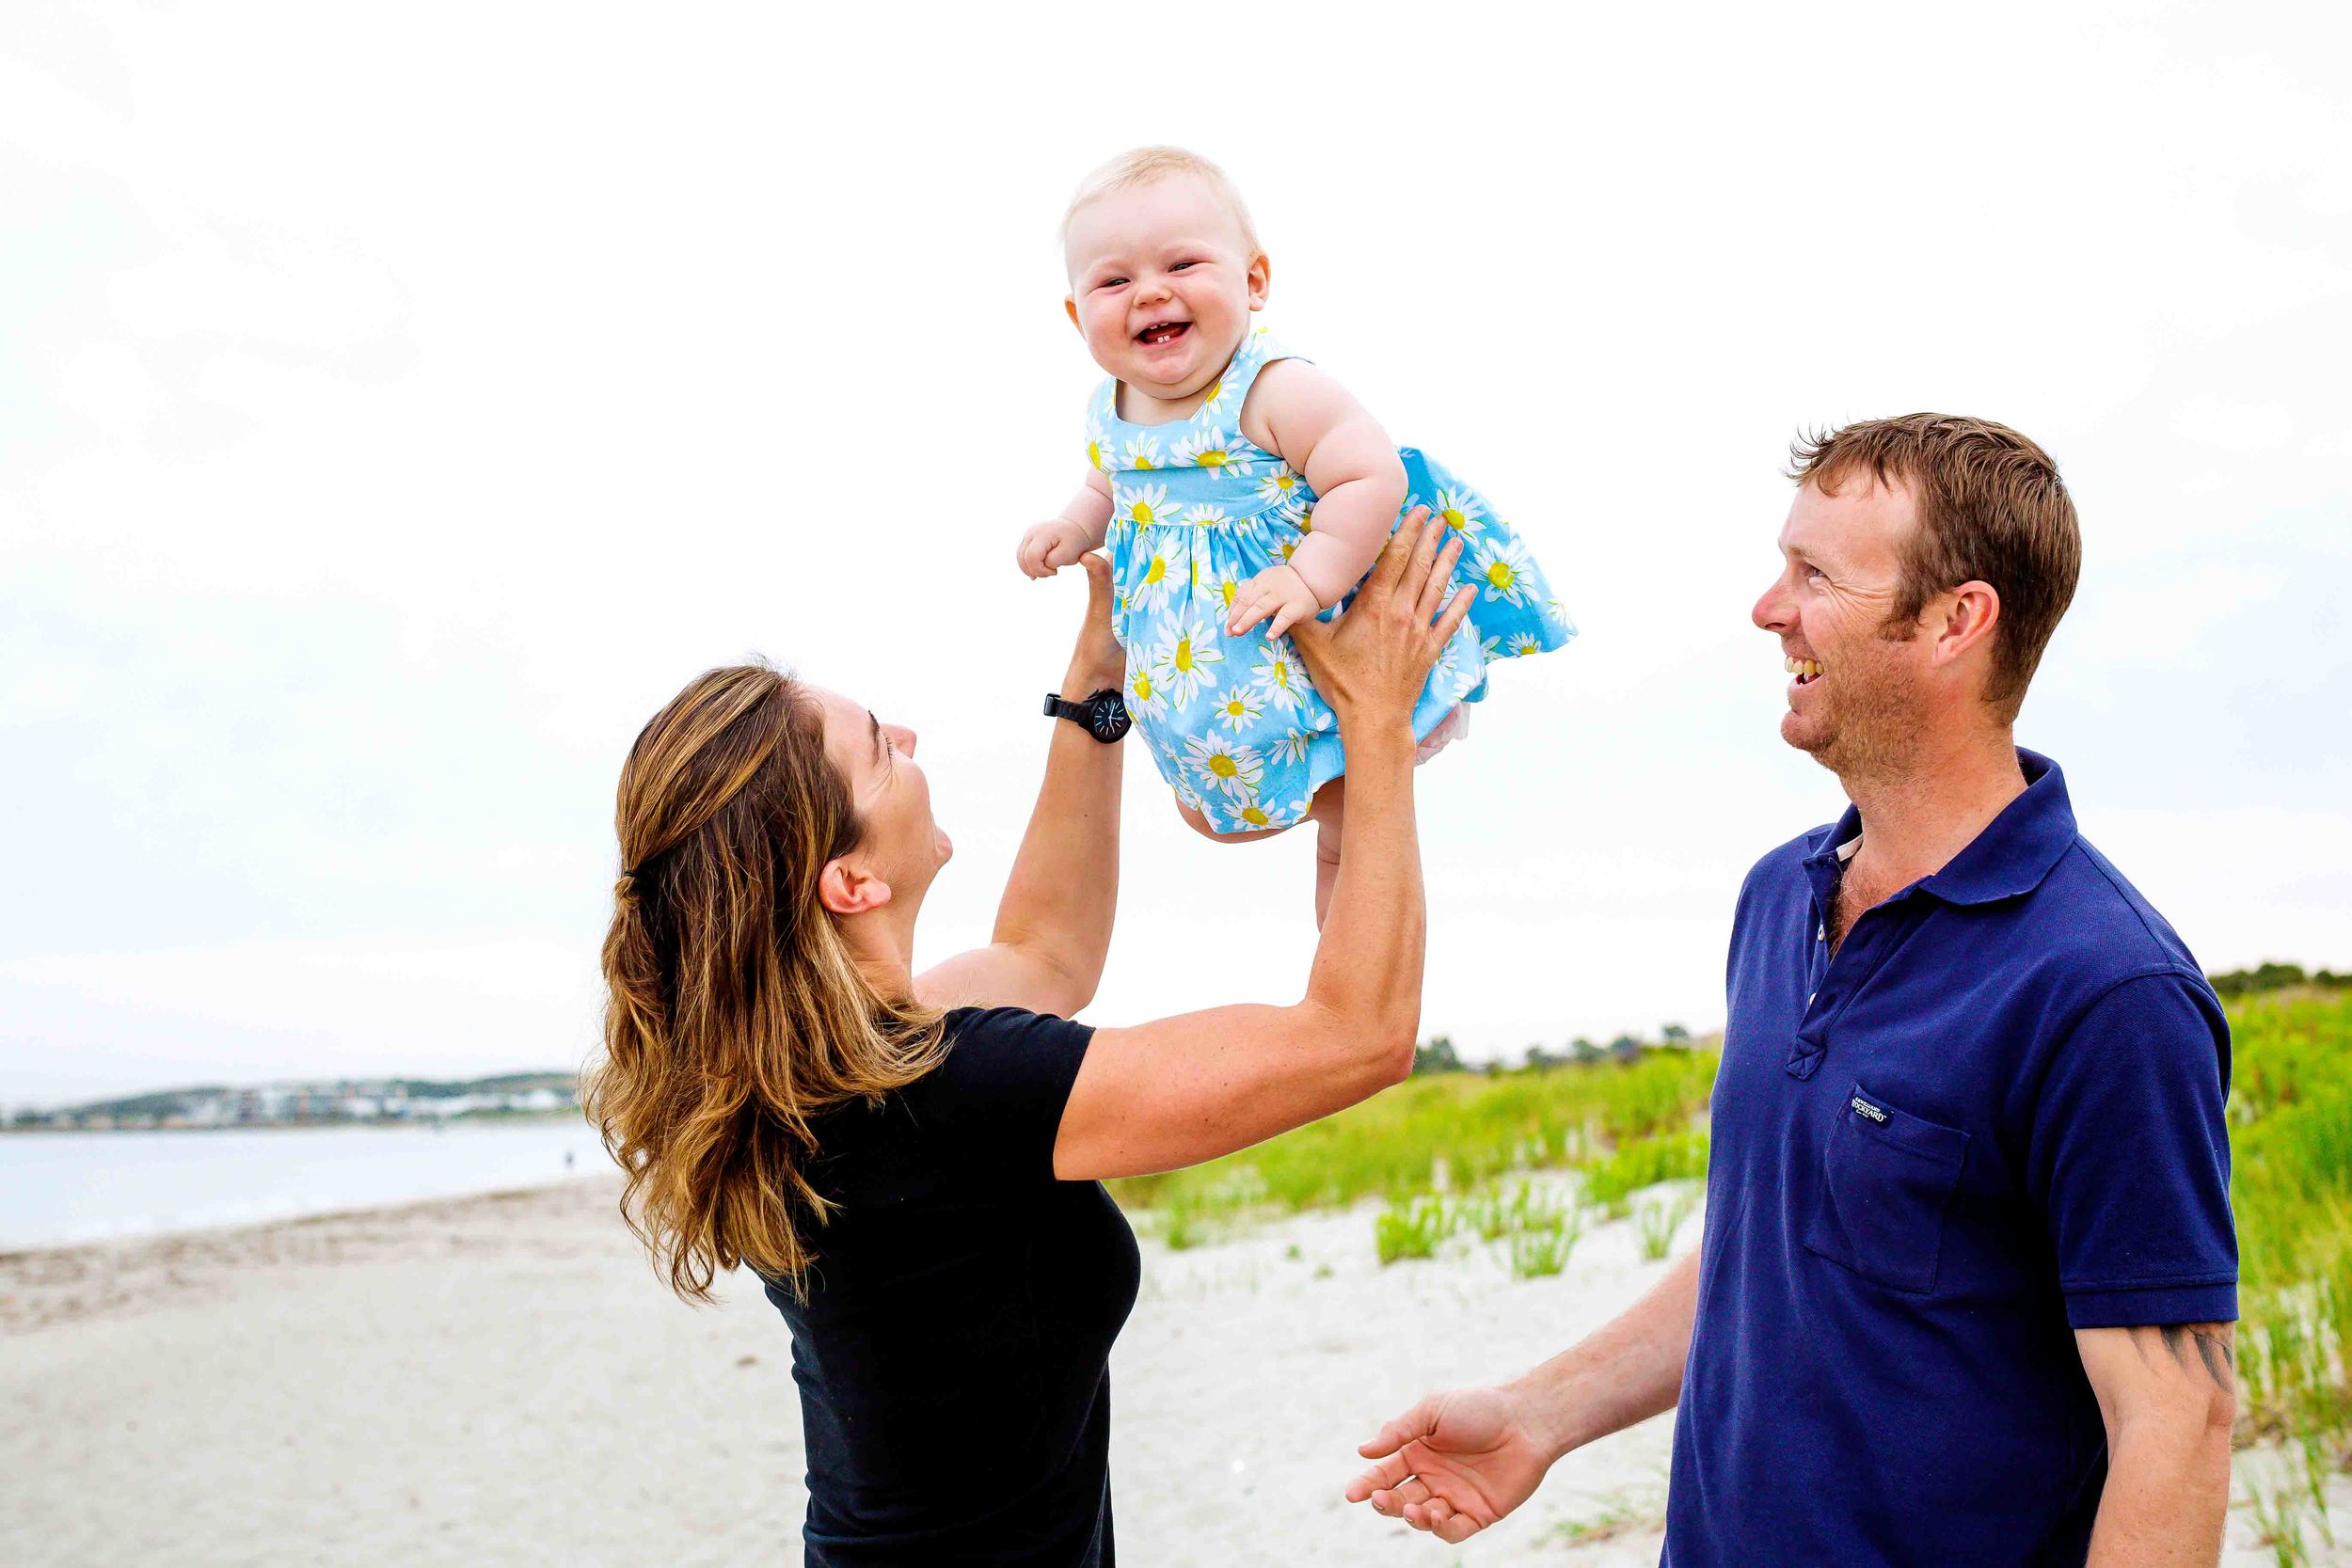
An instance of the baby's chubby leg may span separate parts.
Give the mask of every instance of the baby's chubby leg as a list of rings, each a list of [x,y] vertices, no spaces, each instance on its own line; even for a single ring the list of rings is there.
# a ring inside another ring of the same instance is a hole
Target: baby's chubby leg
[[[1338,870],[1343,799],[1343,779],[1333,779],[1321,787],[1302,819],[1317,822],[1316,870],[1314,907],[1318,930],[1325,920]],[[1179,816],[1196,832],[1221,844],[1268,840],[1289,830],[1285,828],[1229,832],[1215,830],[1197,808],[1178,800]]]
[[[1187,825],[1201,835],[1221,843],[1239,843],[1266,840],[1278,835],[1287,829],[1272,829],[1236,832],[1221,832],[1213,828],[1196,807],[1178,800],[1176,803],[1181,816]]]
[[[1317,791],[1307,816],[1317,823],[1316,877],[1314,895],[1315,920],[1319,931],[1325,922],[1340,864],[1343,814],[1344,776],[1330,780]]]

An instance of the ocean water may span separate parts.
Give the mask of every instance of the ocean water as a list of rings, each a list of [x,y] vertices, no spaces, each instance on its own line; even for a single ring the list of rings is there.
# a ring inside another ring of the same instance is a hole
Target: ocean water
[[[36,1132],[0,1134],[0,1251],[257,1222],[540,1185],[614,1171],[593,1129],[569,1117],[561,1120],[421,1126],[152,1132]]]

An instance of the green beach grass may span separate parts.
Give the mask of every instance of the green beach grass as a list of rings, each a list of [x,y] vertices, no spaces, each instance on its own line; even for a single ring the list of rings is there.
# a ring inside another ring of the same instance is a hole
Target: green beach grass
[[[1493,1246],[1520,1278],[1558,1274],[1591,1226],[1629,1219],[1646,1257],[1664,1258],[1693,1211],[1708,1153],[1704,1114],[1720,1051],[1716,1045],[1648,1049],[1632,1060],[1420,1075],[1361,1105],[1201,1167],[1109,1183],[1141,1228],[1177,1248],[1221,1238],[1265,1218],[1379,1199],[1368,1240],[1382,1263],[1424,1267],[1449,1237],[1467,1233]],[[2337,1540],[2325,1489],[2352,1453],[2352,988],[2292,985],[2276,990],[2219,976],[2235,1042],[2229,1114],[2233,1157],[2233,1201],[2242,1253],[2238,1356],[2240,1493],[2282,1568],[2295,1568]],[[1534,1173],[1570,1173],[1567,1182],[1533,1180]]]

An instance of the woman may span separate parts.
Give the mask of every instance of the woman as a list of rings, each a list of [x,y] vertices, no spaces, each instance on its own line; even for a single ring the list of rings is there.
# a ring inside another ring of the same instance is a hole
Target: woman
[[[590,1111],[628,1178],[622,1209],[683,1297],[705,1300],[716,1270],[749,1263],[789,1324],[809,1461],[808,1564],[960,1562],[1105,1568],[1114,1562],[1107,1474],[1107,1354],[1138,1284],[1136,1243],[1098,1180],[1205,1162],[1356,1102],[1406,1074],[1418,1022],[1424,917],[1412,807],[1410,708],[1428,669],[1469,607],[1470,589],[1442,603],[1457,546],[1436,548],[1444,528],[1417,519],[1393,538],[1352,609],[1333,626],[1305,622],[1291,634],[1341,725],[1351,769],[1342,873],[1300,1003],[1221,1007],[1132,1027],[1094,1029],[1067,1020],[1090,1001],[1107,947],[1116,896],[1120,749],[1058,720],[1038,803],[1003,897],[992,943],[914,974],[910,960],[923,894],[951,850],[934,824],[912,735],[845,698],[755,667],[714,671],[691,683],[636,738],[621,779],[617,824],[625,866],[605,953],[607,1056],[590,1084]],[[1089,615],[1061,692],[1072,703],[1122,681],[1105,562],[1091,556]]]

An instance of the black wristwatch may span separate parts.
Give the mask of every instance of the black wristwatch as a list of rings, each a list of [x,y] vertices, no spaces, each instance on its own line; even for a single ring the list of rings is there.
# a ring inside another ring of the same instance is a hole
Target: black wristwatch
[[[1099,742],[1108,744],[1120,740],[1131,727],[1132,721],[1119,689],[1106,688],[1094,692],[1083,702],[1073,703],[1049,692],[1044,699],[1043,712],[1046,716],[1066,719],[1080,725]]]

